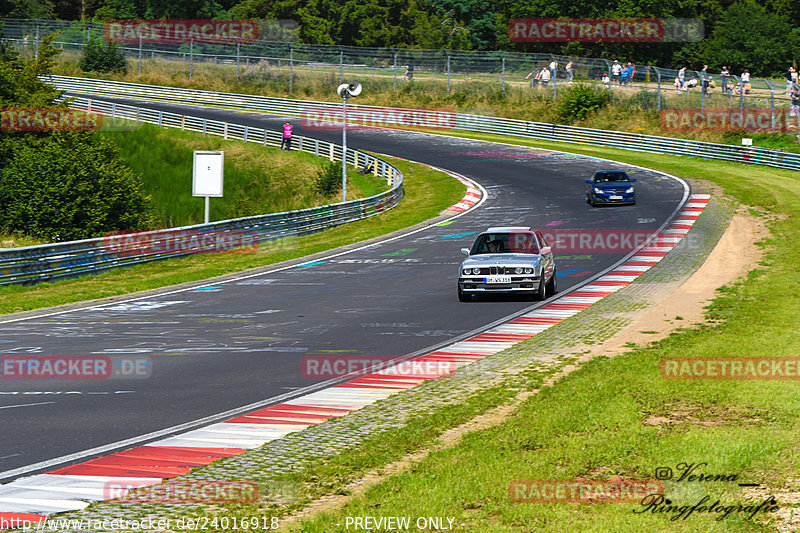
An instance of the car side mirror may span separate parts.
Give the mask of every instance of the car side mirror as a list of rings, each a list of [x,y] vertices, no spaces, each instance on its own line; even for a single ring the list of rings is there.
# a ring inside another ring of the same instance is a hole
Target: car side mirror
[[[630,179],[631,182],[635,182],[638,181],[634,178]]]
[[[546,246],[541,249],[541,254],[548,254],[552,252],[552,248],[550,246]]]
[[[469,257],[470,253],[469,254],[470,250],[469,248],[461,248],[461,253],[466,256]]]
[[[589,179],[587,180],[586,181],[587,184],[592,184],[593,182],[593,180]]]

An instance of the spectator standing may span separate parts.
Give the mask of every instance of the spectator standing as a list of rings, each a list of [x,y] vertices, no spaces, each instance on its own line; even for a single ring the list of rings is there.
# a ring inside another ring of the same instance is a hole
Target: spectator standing
[[[679,71],[678,74],[678,78],[680,85],[681,88],[684,88],[685,84],[685,77],[686,67],[682,67]]]
[[[620,82],[622,86],[627,86],[629,74],[629,69],[627,66],[622,69],[620,78]]]
[[[751,89],[750,80],[750,74],[748,69],[744,69],[743,73],[741,75],[741,82],[743,94],[749,94]]]
[[[532,70],[525,78],[526,80],[532,78],[530,77],[534,76],[532,80],[531,85],[532,87],[538,84],[538,83],[541,78],[541,71],[538,71],[536,66],[534,66]],[[533,75],[536,74],[535,76]]]
[[[796,73],[794,67],[790,66],[785,76],[787,85],[786,86],[786,95],[789,96],[791,92],[792,86],[794,82],[792,78],[794,77],[796,81]]]
[[[574,74],[573,67],[573,62],[569,61],[565,67],[567,84],[571,84],[573,81]]]
[[[604,72],[601,79],[602,83],[603,83],[604,89],[610,89],[610,80],[608,74],[609,73]]]
[[[633,82],[636,71],[636,65],[629,61],[628,66],[630,70],[629,75],[629,82]]]
[[[549,66],[551,77],[554,81],[557,79],[557,72],[558,64],[554,59],[550,64]]]
[[[288,120],[283,126],[283,137],[281,147],[282,150],[290,150],[291,148],[292,134],[293,126]]]
[[[403,77],[405,81],[413,81],[413,75],[414,69],[413,65],[408,64],[410,65],[407,65],[406,70]]]
[[[709,79],[707,71],[708,66],[705,64],[701,72],[701,80],[700,80],[702,91],[704,95],[709,95]]]
[[[721,78],[721,88],[723,95],[728,91],[728,82],[730,75],[730,73],[727,66],[723,66],[720,74]]]
[[[614,85],[619,85],[622,69],[621,65],[616,59],[611,67],[612,81]]]
[[[551,78],[551,71],[545,68],[544,67],[540,73],[540,78],[542,85],[546,88]]]
[[[791,92],[791,101],[790,116],[798,117],[798,121],[800,122],[800,88],[797,84],[793,84]]]

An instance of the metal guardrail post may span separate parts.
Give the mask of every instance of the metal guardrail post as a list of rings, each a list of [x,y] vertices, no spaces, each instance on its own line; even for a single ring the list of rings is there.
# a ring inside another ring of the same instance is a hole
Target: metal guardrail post
[[[450,93],[451,83],[450,79],[451,73],[450,56],[449,52],[445,52],[447,53],[447,67],[446,65],[447,71],[447,91],[448,95]]]
[[[240,77],[240,44],[238,41],[236,44],[236,80],[239,81]]]
[[[138,73],[141,74],[142,72],[142,37],[141,32],[139,36],[138,59]]]
[[[397,52],[394,52],[393,57],[393,75],[394,77],[393,82],[393,87],[396,91],[397,85]],[[341,84],[341,79],[340,82]]]
[[[190,81],[192,79],[193,71],[193,38],[191,38],[190,41],[189,63],[189,77]]]
[[[655,71],[657,79],[657,111],[661,112],[662,106],[662,102],[661,83],[662,81],[661,70],[654,66],[651,68]]]
[[[699,81],[701,100],[701,112],[705,111],[704,110],[705,91],[705,87],[703,86],[704,82],[704,77],[701,72],[695,71],[698,77]]]
[[[770,98],[771,102],[771,132],[774,133],[775,131],[775,93],[773,85],[767,79],[763,79],[769,88],[771,94]]]
[[[343,52],[340,46],[339,63],[340,68],[339,79],[339,84],[343,84]]]
[[[289,94],[291,94],[293,89],[293,48],[291,44],[289,44]]]
[[[505,80],[505,57],[502,57],[501,74],[501,92],[504,97],[505,95],[505,85],[506,87]]]

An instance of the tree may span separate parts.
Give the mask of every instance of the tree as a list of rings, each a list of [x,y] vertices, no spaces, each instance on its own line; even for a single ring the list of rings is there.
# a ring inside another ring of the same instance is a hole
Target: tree
[[[147,211],[149,199],[144,193],[141,182],[133,172],[122,164],[115,145],[106,139],[81,132],[58,132],[43,136],[28,136],[13,144],[11,161],[0,170],[0,229],[55,240],[73,240],[100,236],[108,232],[145,229],[148,225]]]
[[[54,18],[55,8],[52,0],[0,0],[0,17],[9,18],[51,19]]]
[[[126,72],[127,68],[126,61],[122,52],[115,43],[108,42],[104,43],[97,39],[93,39],[85,46],[83,56],[79,62],[80,68],[85,72]]]
[[[797,46],[790,24],[778,15],[768,13],[765,9],[751,1],[739,1],[727,10],[715,28],[711,37],[707,42],[703,54],[706,62],[710,65],[727,65],[735,70],[748,68],[752,74],[759,76],[767,76],[785,71],[793,59],[793,47]]]
[[[15,232],[59,240],[99,236],[106,232],[142,229],[148,226],[148,198],[143,192],[141,181],[122,162],[114,145],[108,139],[81,132],[40,132],[0,132],[0,231]],[[50,72],[54,56],[60,52],[51,45],[55,35],[50,35],[43,40],[36,59],[25,60],[4,45],[0,49],[0,108],[66,107],[65,103],[57,101],[62,93],[37,78]]]

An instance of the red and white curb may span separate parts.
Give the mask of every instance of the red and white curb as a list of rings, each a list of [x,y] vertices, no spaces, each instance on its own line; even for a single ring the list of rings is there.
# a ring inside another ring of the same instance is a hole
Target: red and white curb
[[[109,486],[148,486],[188,473],[194,468],[206,465],[219,459],[240,454],[291,433],[353,411],[429,380],[443,377],[458,367],[464,366],[501,351],[527,339],[580,312],[630,283],[665,257],[691,228],[709,201],[710,195],[691,195],[688,202],[658,240],[657,245],[645,248],[611,271],[568,295],[475,336],[392,367],[276,405],[265,408],[155,442],[38,475],[22,478],[0,486],[0,523],[16,520],[42,521],[51,514],[83,509],[91,503],[107,499]]]
[[[445,213],[461,213],[467,211],[479,202],[482,197],[482,191],[471,181],[457,176],[453,176],[464,184],[467,188],[465,195],[461,201],[449,207],[442,212]]]

